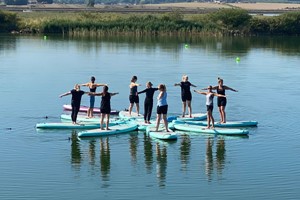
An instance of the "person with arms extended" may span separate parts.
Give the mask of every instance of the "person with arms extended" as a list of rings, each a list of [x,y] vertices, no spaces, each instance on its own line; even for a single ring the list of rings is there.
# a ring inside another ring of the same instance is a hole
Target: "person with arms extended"
[[[144,119],[145,123],[146,123],[150,124],[150,120],[152,112],[153,106],[153,100],[154,92],[158,90],[158,88],[152,88],[152,84],[153,85],[151,82],[147,82],[146,85],[146,89],[142,91],[138,92],[138,94],[145,93],[146,93],[146,96],[144,102]]]
[[[164,84],[160,84],[158,87],[158,89],[160,92],[157,98],[157,111],[156,128],[156,133],[159,129],[160,122],[161,118],[161,114],[163,117],[163,119],[166,131],[169,132],[168,125],[167,116],[168,106],[167,101],[167,97],[166,86]]]
[[[105,116],[106,118],[106,130],[109,130],[109,123],[111,108],[111,104],[110,102],[111,98],[111,97],[119,93],[112,93],[108,92],[108,86],[103,86],[103,92],[99,93],[90,92],[89,95],[96,96],[101,96],[101,103],[100,108],[101,114],[100,123],[100,127],[103,131],[104,129],[103,124]]]
[[[225,109],[227,102],[227,98],[222,97],[218,97],[217,101],[218,109],[219,107],[220,119],[220,123],[226,123],[226,116]],[[225,95],[225,90],[230,90],[235,92],[239,92],[238,91],[225,85],[223,85],[223,79],[222,79],[218,77],[218,85],[213,87],[212,86],[212,90],[216,90],[218,94]],[[207,88],[203,88],[204,90]]]
[[[137,90],[138,86],[139,86],[141,85],[136,83],[137,79],[137,76],[133,76],[132,78],[129,86],[130,90],[129,101],[130,101],[129,112],[130,117],[131,115],[131,114],[134,103],[136,104],[136,109],[138,116],[139,114],[139,98]]]
[[[77,117],[80,107],[81,102],[81,98],[83,94],[88,94],[88,92],[83,92],[85,91],[80,90],[80,86],[79,84],[75,84],[74,89],[73,89],[70,91],[60,95],[59,97],[61,98],[68,95],[72,95],[71,103],[72,109],[71,117],[72,119],[72,123],[75,124],[79,124],[75,121],[77,121]]]
[[[226,98],[226,96],[224,95],[219,94],[212,92],[212,87],[211,85],[207,87],[208,92],[203,92],[195,90],[193,91],[200,94],[206,95],[206,101],[207,113],[207,117],[208,123],[207,128],[211,128],[214,129],[214,125],[213,108],[213,100],[214,96]],[[212,127],[211,125],[212,122]]]
[[[182,117],[185,117],[186,107],[187,105],[188,107],[189,117],[192,118],[192,109],[191,105],[192,95],[190,89],[191,85],[193,87],[197,87],[197,86],[192,84],[188,81],[188,77],[187,75],[183,75],[182,80],[180,83],[175,83],[174,86],[180,86],[181,88],[181,95],[183,108],[182,109]]]
[[[89,88],[91,93],[92,92],[96,92],[97,87],[104,86],[108,84],[103,84],[95,83],[95,78],[93,75],[90,82],[83,84],[79,84],[82,86],[90,87]],[[87,111],[87,116],[88,118],[92,118],[93,116],[93,112],[95,100],[95,96],[92,96],[91,94],[90,99],[90,103],[89,107]]]

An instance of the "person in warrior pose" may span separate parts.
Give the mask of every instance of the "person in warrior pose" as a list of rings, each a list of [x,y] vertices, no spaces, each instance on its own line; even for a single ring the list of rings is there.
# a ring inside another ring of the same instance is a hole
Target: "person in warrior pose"
[[[160,130],[159,129],[160,122],[161,118],[161,114],[163,117],[163,119],[166,131],[169,132],[167,118],[167,113],[168,109],[167,98],[166,86],[164,84],[160,84],[158,87],[158,89],[160,92],[157,98],[157,112],[156,127],[156,131]]]
[[[131,115],[132,109],[135,102],[137,114],[139,115],[139,98],[137,90],[138,86],[140,86],[140,84],[136,83],[137,79],[137,76],[133,76],[132,78],[129,86],[130,90],[129,101],[130,101],[129,112],[130,117]]]
[[[193,91],[200,94],[206,95],[206,99],[207,115],[207,119],[208,123],[207,124],[207,128],[211,128],[214,129],[214,125],[213,108],[213,100],[214,96],[226,98],[226,96],[224,95],[219,94],[212,92],[212,87],[211,85],[207,87],[208,92],[204,92],[195,90]],[[212,127],[211,125],[212,122]]]
[[[223,97],[218,97],[217,100],[217,104],[219,109],[220,117],[220,123],[226,123],[226,117],[225,108],[227,103],[227,99]],[[223,85],[223,79],[222,79],[218,77],[218,85],[212,87],[212,90],[216,90],[218,94],[225,95],[225,90],[230,90],[235,92],[239,92],[238,91],[232,88],[225,85]],[[207,88],[203,88],[204,90]]]
[[[182,80],[180,83],[175,83],[174,86],[180,86],[181,88],[181,96],[183,108],[182,109],[182,117],[185,117],[186,107],[187,105],[188,107],[189,116],[191,119],[192,115],[192,109],[191,105],[192,95],[190,89],[191,85],[192,87],[196,87],[197,86],[192,84],[188,81],[188,77],[187,75],[183,75]]]
[[[83,84],[79,84],[82,86],[90,87],[89,88],[91,93],[92,92],[96,92],[97,87],[104,86],[106,85],[107,87],[107,84],[103,84],[95,83],[95,79],[96,80],[94,76],[92,76],[90,82]],[[87,116],[88,118],[92,118],[93,116],[93,112],[95,100],[95,96],[92,96],[91,94],[90,99],[90,103],[89,107],[87,111]]]
[[[145,123],[146,123],[150,124],[150,120],[152,112],[153,104],[153,100],[154,92],[158,90],[158,88],[152,88],[152,84],[153,85],[151,82],[147,82],[146,85],[146,89],[142,91],[138,92],[138,94],[145,93],[146,93],[146,96],[144,102],[144,119]]]
[[[61,98],[68,95],[72,95],[71,103],[72,109],[71,117],[72,119],[72,123],[75,124],[79,124],[75,121],[77,121],[77,117],[80,107],[81,102],[81,98],[83,94],[88,94],[88,92],[83,92],[85,91],[80,90],[80,86],[79,84],[75,84],[74,89],[73,89],[70,91],[60,95],[59,97]]]
[[[103,131],[104,129],[103,124],[105,116],[106,118],[106,130],[109,130],[109,123],[111,108],[111,103],[110,101],[111,97],[119,93],[112,93],[108,92],[108,86],[104,86],[103,88],[103,92],[99,93],[90,92],[89,95],[96,96],[101,96],[101,103],[100,108],[101,114],[100,123],[100,127]]]

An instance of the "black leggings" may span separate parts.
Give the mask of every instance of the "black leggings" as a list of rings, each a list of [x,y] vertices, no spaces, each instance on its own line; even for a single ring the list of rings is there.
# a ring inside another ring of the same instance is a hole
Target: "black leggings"
[[[146,100],[145,98],[144,107],[144,120],[146,121],[150,121],[151,116],[153,107],[153,100]]]
[[[72,105],[72,113],[71,114],[72,122],[76,122],[78,113],[80,108],[80,105]]]

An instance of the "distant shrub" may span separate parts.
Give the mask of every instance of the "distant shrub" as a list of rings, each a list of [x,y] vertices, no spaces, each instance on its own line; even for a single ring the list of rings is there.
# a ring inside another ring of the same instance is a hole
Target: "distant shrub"
[[[16,14],[14,13],[0,11],[0,32],[10,32],[14,30],[17,30],[18,25],[18,21],[19,21]]]

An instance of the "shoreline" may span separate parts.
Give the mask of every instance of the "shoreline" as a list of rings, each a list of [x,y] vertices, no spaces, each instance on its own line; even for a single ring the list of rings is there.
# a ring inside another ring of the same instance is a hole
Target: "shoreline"
[[[220,3],[181,3],[159,4],[133,5],[106,5],[96,4],[95,7],[86,7],[86,5],[80,4],[35,4],[19,6],[6,6],[4,5],[0,6],[0,10],[3,10],[17,12],[87,12],[114,13],[122,13],[126,14],[131,13],[164,13],[173,12],[174,10],[179,11],[184,14],[203,14],[213,12],[225,8],[240,8],[246,10],[250,13],[257,14],[279,14],[289,12],[300,11],[300,4],[274,3],[230,3],[226,4]]]

